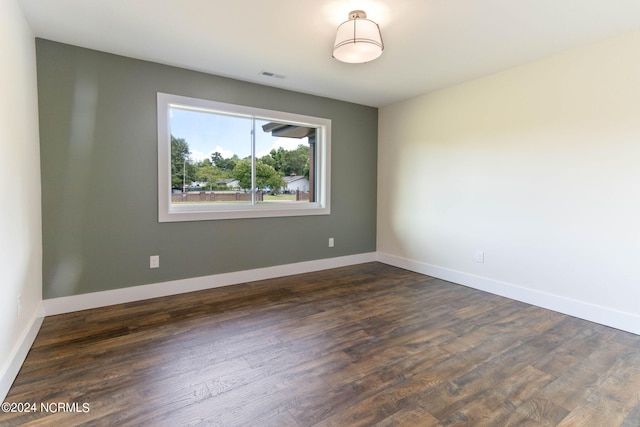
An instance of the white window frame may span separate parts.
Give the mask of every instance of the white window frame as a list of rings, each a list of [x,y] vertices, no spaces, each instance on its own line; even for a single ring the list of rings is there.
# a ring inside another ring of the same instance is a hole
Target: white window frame
[[[157,92],[158,157],[158,214],[159,222],[168,222],[272,217],[320,215],[330,215],[330,184],[331,120],[329,119],[231,104]],[[171,135],[170,108],[175,107],[248,117],[252,118],[302,126],[317,128],[316,153],[316,201],[305,203],[272,203],[246,204],[171,204]]]

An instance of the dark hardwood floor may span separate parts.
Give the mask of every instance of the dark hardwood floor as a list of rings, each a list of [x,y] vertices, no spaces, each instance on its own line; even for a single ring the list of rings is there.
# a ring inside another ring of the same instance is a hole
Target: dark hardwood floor
[[[596,426],[640,427],[640,337],[617,330],[378,263],[360,265],[108,307],[46,318],[39,334],[5,402],[37,403],[36,413],[0,413],[1,426],[32,425],[179,426],[183,425],[258,426]],[[43,412],[40,404],[70,403],[59,412]]]

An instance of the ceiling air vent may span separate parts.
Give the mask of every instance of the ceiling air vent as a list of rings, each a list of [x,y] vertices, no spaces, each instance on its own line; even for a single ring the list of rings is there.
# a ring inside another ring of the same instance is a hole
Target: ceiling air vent
[[[265,76],[270,77],[281,79],[283,79],[287,77],[284,75],[279,74],[267,71],[262,71],[258,74]]]

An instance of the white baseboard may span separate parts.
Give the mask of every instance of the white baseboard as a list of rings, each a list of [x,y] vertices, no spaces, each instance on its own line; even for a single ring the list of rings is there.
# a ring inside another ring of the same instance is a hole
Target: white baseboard
[[[3,402],[21,367],[41,327],[44,317],[42,306],[40,306],[34,313],[23,333],[14,347],[8,359],[8,362],[0,373],[0,402]]]
[[[527,288],[508,283],[466,273],[392,255],[377,252],[377,260],[380,262],[480,290],[558,312],[600,324],[636,334],[640,334],[640,315],[624,312],[582,301],[572,299]]]
[[[44,311],[47,316],[142,300],[214,288],[231,285],[286,276],[376,261],[376,252],[295,263],[277,266],[199,277],[178,280],[91,293],[43,300]]]

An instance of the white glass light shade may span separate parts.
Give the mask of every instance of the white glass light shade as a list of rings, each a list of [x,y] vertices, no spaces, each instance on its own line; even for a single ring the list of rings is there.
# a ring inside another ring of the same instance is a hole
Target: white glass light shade
[[[342,23],[338,28],[333,51],[333,57],[343,62],[350,63],[362,63],[374,60],[380,56],[384,48],[379,27],[376,23],[370,20],[361,18],[354,18]]]

